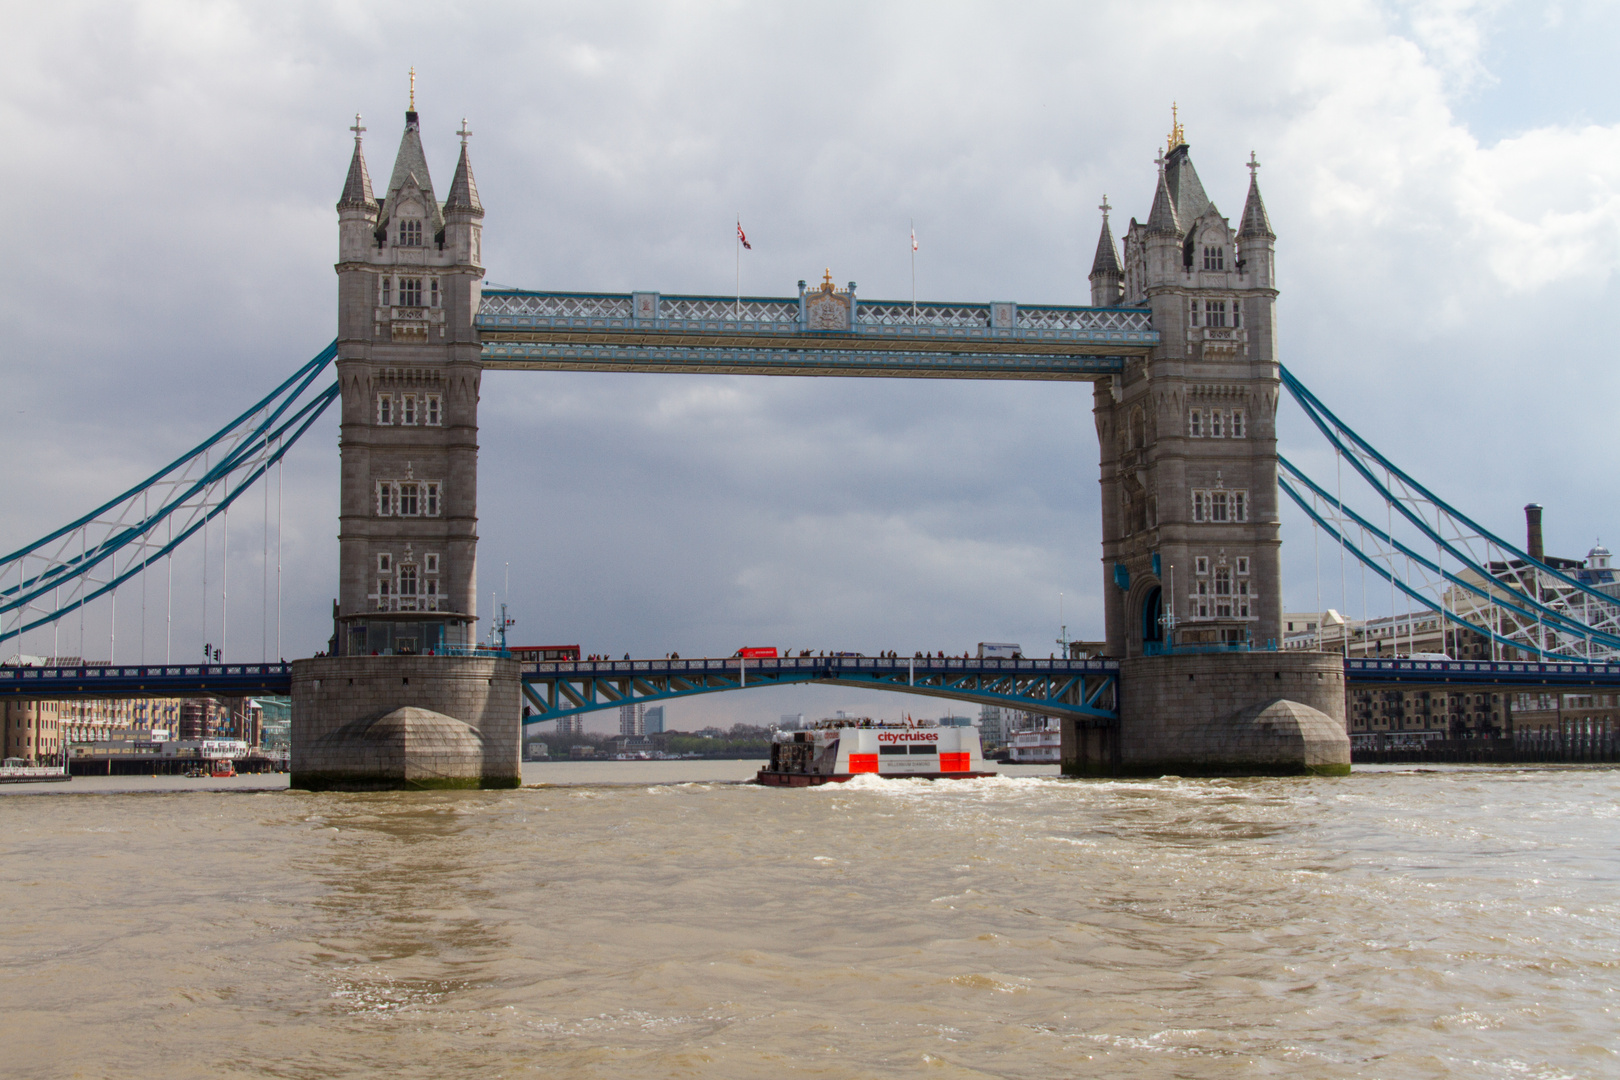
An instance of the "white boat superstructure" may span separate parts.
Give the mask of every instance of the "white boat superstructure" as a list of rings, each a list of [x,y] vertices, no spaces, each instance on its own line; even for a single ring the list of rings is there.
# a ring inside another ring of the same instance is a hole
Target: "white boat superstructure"
[[[770,764],[758,773],[758,783],[779,786],[802,786],[847,781],[861,774],[932,779],[970,778],[997,775],[985,769],[978,731],[971,727],[937,727],[927,723],[891,722],[844,718],[822,721],[810,729],[777,732],[772,743]]]

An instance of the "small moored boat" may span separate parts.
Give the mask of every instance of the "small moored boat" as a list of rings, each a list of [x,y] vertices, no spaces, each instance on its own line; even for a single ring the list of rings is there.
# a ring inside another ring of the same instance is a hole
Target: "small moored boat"
[[[770,764],[757,773],[757,783],[773,786],[806,786],[847,781],[865,773],[891,778],[950,779],[995,776],[996,772],[985,770],[978,731],[971,727],[939,727],[864,719],[823,720],[809,730],[777,731],[771,745]]]

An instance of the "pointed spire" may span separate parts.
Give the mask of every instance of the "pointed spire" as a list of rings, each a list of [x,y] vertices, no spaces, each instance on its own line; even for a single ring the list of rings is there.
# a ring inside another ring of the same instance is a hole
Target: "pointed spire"
[[[1122,275],[1123,271],[1117,253],[1108,218],[1110,208],[1105,195],[1099,208],[1103,213],[1103,219],[1094,261],[1090,276],[1094,279],[1099,275]]]
[[[1167,181],[1165,166],[1166,158],[1161,154],[1155,161],[1159,167],[1157,189],[1146,225],[1146,232],[1151,235],[1156,233],[1176,236],[1180,236],[1183,231]]]
[[[1257,170],[1261,166],[1252,150],[1251,157],[1246,166],[1251,172],[1251,180],[1239,231],[1239,237],[1261,237],[1272,240],[1276,239],[1257,184]]]
[[[430,175],[421,141],[418,115],[414,109],[406,113],[406,123],[383,203],[377,226],[379,236],[384,235],[394,214],[403,188],[411,184],[420,192],[427,207],[428,221],[424,228],[427,235],[436,236],[443,228],[443,216],[434,194]]]
[[[469,162],[467,140],[472,134],[464,117],[461,129],[455,133],[461,138],[460,155],[444,207],[445,214],[459,211],[472,213],[481,216],[483,211]]]
[[[362,145],[362,134],[366,129],[361,123],[361,117],[358,112],[355,116],[355,123],[350,129],[355,135],[355,145],[342,195],[338,204],[339,210],[353,208],[374,212],[378,209],[364,157]]]

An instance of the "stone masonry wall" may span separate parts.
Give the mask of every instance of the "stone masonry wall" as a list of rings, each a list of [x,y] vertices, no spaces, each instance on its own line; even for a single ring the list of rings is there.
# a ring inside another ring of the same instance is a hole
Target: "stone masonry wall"
[[[357,754],[351,768],[334,766],[329,754],[314,754],[315,742],[354,722],[381,717],[403,707],[426,709],[458,720],[476,731],[483,745],[481,762],[469,762],[463,754],[438,762],[412,762],[410,770],[450,776],[450,786],[516,787],[521,781],[520,742],[521,714],[520,665],[514,660],[471,657],[381,656],[377,657],[327,657],[294,662],[292,678],[291,765],[294,787],[335,787],[324,774],[341,771],[362,786],[385,786],[404,777],[374,777],[375,783],[364,783],[371,757]]]

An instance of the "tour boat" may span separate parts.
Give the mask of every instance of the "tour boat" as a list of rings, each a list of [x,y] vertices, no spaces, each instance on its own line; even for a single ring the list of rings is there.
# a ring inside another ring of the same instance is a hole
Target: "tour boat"
[[[948,779],[996,776],[984,768],[978,731],[971,727],[933,727],[904,722],[884,722],[867,719],[824,720],[809,730],[777,731],[771,745],[770,764],[757,773],[757,783],[773,786],[807,786],[848,781],[864,773],[890,778]]]

